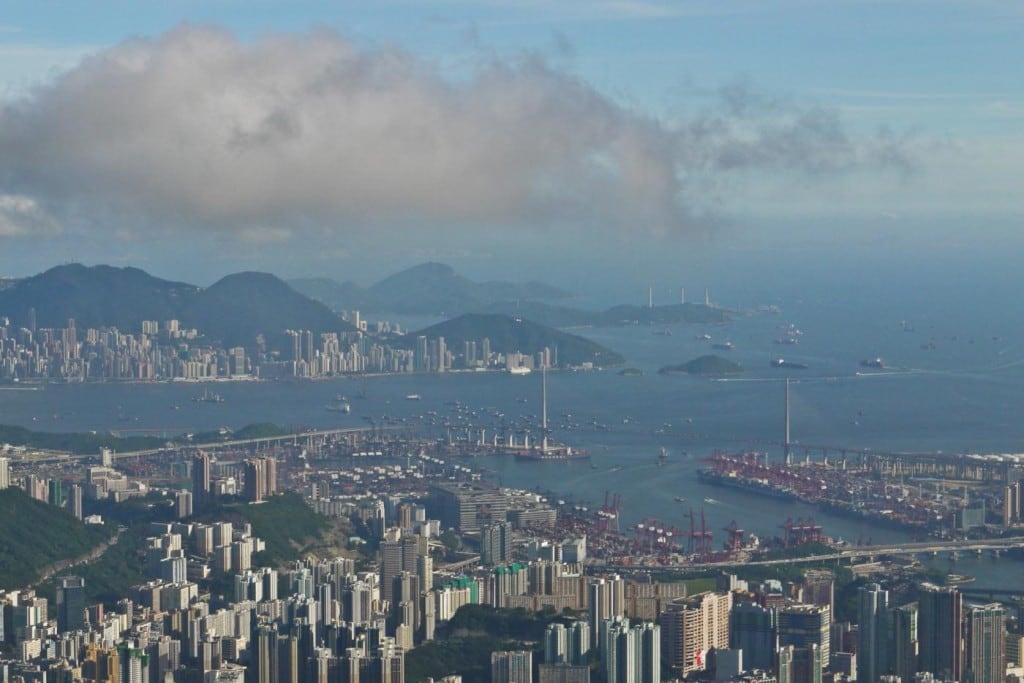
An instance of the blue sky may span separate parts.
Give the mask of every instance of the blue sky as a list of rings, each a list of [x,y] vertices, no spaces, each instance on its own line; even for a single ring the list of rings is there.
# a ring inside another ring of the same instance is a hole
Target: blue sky
[[[823,249],[876,244],[956,248],[966,235],[997,248],[1016,246],[1024,204],[1018,188],[1024,167],[1024,7],[1012,2],[722,1],[316,2],[13,2],[0,17],[0,251],[0,273],[23,275],[62,260],[127,262],[165,274],[204,280],[225,270],[266,269],[288,275],[388,270],[425,257],[499,270],[494,253],[548,254],[532,268],[541,273],[563,253],[586,253],[585,244],[650,245],[652,263],[668,250],[696,260],[795,238]],[[607,250],[593,249],[590,257],[608,259]]]

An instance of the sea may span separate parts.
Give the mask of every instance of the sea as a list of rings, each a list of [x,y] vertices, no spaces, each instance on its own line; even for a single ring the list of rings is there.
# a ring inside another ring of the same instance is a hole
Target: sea
[[[762,537],[778,535],[788,519],[814,517],[827,535],[854,543],[910,541],[911,533],[827,513],[812,507],[702,484],[695,473],[713,450],[758,450],[780,459],[784,427],[784,379],[790,378],[792,442],[800,444],[915,452],[1024,453],[1021,393],[1024,388],[1024,318],[1017,300],[1021,275],[981,267],[953,278],[941,267],[920,267],[908,273],[902,263],[859,274],[853,267],[830,279],[822,268],[804,283],[802,273],[728,279],[711,300],[731,311],[729,322],[708,325],[620,326],[570,330],[619,351],[642,376],[625,376],[616,369],[548,373],[548,416],[557,440],[589,451],[590,462],[524,462],[501,456],[478,457],[472,464],[503,485],[543,490],[588,506],[600,506],[607,495],[620,495],[623,527],[650,517],[681,528],[689,526],[688,514],[703,514],[718,546],[730,522]],[[454,372],[294,382],[223,382],[211,388],[225,398],[222,403],[195,402],[205,386],[185,383],[81,384],[0,389],[0,422],[46,431],[108,431],[170,435],[267,421],[295,429],[376,425],[387,419],[415,427],[474,409],[491,430],[537,420],[541,404],[540,374]],[[928,561],[937,567],[977,577],[978,586],[1023,585],[1020,562],[1005,558],[961,557],[954,566],[942,556]],[[662,366],[681,363],[708,352],[727,357],[745,367],[741,375],[720,379],[658,374]],[[325,406],[341,394],[353,405],[351,414],[326,411]],[[406,317],[397,319],[412,330],[429,319]],[[773,367],[778,358],[808,366],[804,369]],[[861,360],[882,358],[882,368],[863,366]],[[712,344],[730,342],[732,350],[715,350]],[[776,343],[790,336],[797,344]]]

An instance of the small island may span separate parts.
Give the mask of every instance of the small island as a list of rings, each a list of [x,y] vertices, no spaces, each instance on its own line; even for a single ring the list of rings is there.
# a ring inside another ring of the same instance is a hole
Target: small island
[[[683,364],[664,366],[659,370],[659,374],[683,374],[703,376],[717,376],[737,374],[744,372],[744,368],[739,364],[716,355],[704,355]]]

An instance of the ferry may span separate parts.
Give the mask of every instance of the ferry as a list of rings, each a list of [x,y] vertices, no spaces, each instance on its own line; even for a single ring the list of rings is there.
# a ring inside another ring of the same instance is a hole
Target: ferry
[[[404,398],[408,401],[417,401],[421,400],[421,396],[418,394],[407,394]]]
[[[351,406],[346,400],[337,400],[336,401],[325,406],[326,411],[337,412],[348,414],[351,412]]]

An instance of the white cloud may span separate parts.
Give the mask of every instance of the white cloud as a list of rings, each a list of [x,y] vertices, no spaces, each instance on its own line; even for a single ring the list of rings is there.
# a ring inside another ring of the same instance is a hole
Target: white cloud
[[[577,79],[557,71],[538,58],[482,63],[469,78],[451,82],[432,65],[392,48],[365,51],[332,32],[269,36],[249,44],[220,29],[184,25],[158,38],[132,40],[94,54],[50,83],[0,110],[0,188],[32,199],[34,207],[97,229],[170,232],[184,229],[230,232],[254,243],[280,242],[304,226],[343,234],[382,224],[439,227],[584,225],[596,229],[658,233],[686,231],[707,207],[708,188],[731,188],[730,175],[743,172],[842,173],[853,167],[906,165],[899,139],[856,140],[847,135],[834,111],[768,105],[745,88],[725,90],[720,110],[672,127],[623,107]]]
[[[59,227],[55,220],[44,211],[32,198],[24,196],[0,194],[0,237],[44,237],[60,233]]]

